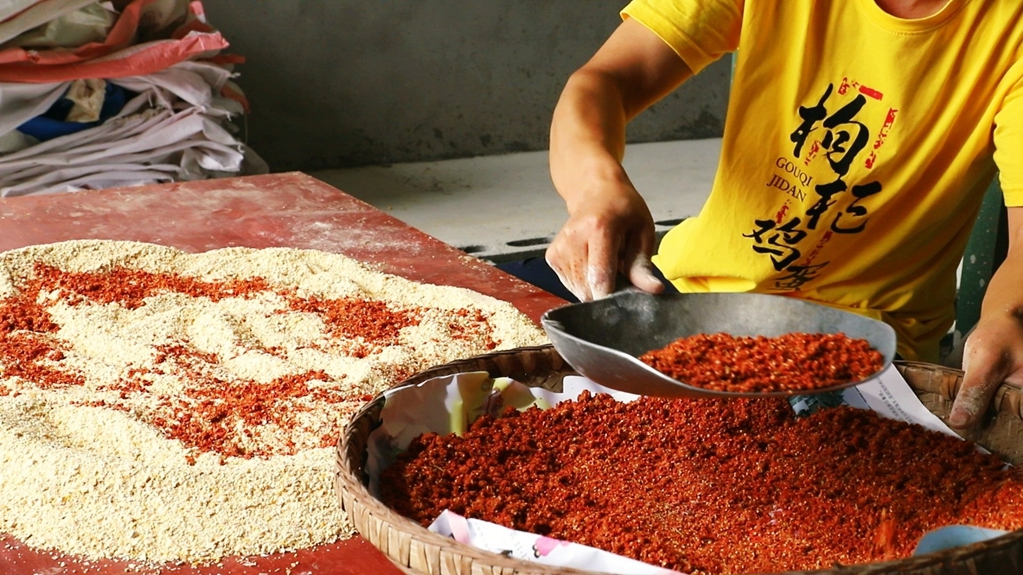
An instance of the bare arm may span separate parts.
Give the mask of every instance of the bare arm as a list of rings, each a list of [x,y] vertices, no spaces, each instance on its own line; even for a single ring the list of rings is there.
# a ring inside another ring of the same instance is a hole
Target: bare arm
[[[590,60],[570,77],[555,109],[551,128],[550,165],[554,186],[566,202],[570,217],[548,250],[547,259],[569,289],[584,301],[612,292],[616,272],[623,271],[636,286],[649,291],[659,291],[662,286],[649,272],[649,259],[654,247],[653,222],[646,204],[631,183],[621,164],[624,155],[626,123],[643,110],[673,90],[692,74],[680,57],[656,35],[637,22],[627,18]]]
[[[992,278],[983,300],[980,320],[966,343],[963,364],[966,374],[960,391],[955,400],[949,423],[955,427],[964,428],[977,423],[1001,383],[1006,382],[1023,386],[1023,207],[1008,208],[1009,248],[1006,258]]]

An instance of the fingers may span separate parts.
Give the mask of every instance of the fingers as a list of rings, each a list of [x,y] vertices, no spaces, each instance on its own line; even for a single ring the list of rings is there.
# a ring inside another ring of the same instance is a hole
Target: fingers
[[[618,267],[618,247],[616,238],[593,237],[587,242],[572,242],[572,232],[563,230],[547,250],[545,256],[547,262],[557,275],[562,284],[581,301],[589,301],[607,296],[614,292],[616,274]]]
[[[626,274],[629,280],[633,285],[646,292],[655,294],[660,293],[664,290],[664,285],[660,279],[653,273],[653,265],[647,255],[643,254],[639,254],[632,259],[631,263],[628,263]]]
[[[642,241],[634,242],[635,247],[623,247],[617,236],[591,236],[588,242],[572,242],[573,232],[569,230],[562,230],[546,251],[545,258],[560,280],[581,302],[610,296],[615,290],[618,271],[621,270],[631,284],[648,293],[662,293],[665,284],[654,274],[653,266]]]
[[[546,257],[548,265],[553,269],[562,283],[581,301],[587,301],[608,296],[616,289],[616,275],[614,267],[609,267],[590,261],[586,264],[585,281],[578,281],[577,276],[563,271],[558,258],[554,256],[552,250],[548,250]],[[632,259],[631,263],[627,264],[626,276],[631,284],[648,293],[661,293],[664,289],[664,284],[654,273],[652,264],[646,255],[639,255]]]
[[[643,290],[657,292],[662,287],[652,274],[648,258],[654,243],[653,223],[648,209],[635,189],[618,187],[602,200],[579,205],[555,237],[546,253],[547,261],[564,285],[582,301],[602,298],[614,293],[618,275],[620,271]]]
[[[615,288],[615,278],[619,265],[619,244],[616,237],[598,237],[592,239],[590,243],[586,271],[586,281],[589,292],[593,299],[600,299],[611,295]]]
[[[1007,376],[1010,369],[1009,357],[998,346],[992,347],[984,345],[974,337],[966,342],[963,367],[965,371],[963,382],[954,402],[948,421],[951,427],[963,429],[976,425],[981,419],[998,387]]]
[[[609,250],[604,246],[607,242],[595,237],[588,242],[576,242],[572,231],[563,229],[548,248],[545,254],[545,259],[564,286],[582,302],[608,296],[613,291],[616,265],[616,261],[606,264]]]
[[[573,259],[567,258],[563,255],[563,250],[558,248],[557,244],[553,244],[546,250],[545,259],[547,263],[555,273],[563,285],[577,298],[581,301],[587,301],[591,299],[585,282],[579,280],[579,274],[573,271],[579,268],[579,263]]]

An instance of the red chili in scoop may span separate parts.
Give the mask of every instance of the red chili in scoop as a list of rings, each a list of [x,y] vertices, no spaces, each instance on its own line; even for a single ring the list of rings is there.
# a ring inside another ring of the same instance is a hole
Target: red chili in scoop
[[[639,357],[644,363],[673,378],[691,385],[715,391],[742,392],[767,392],[821,389],[863,379],[877,372],[884,364],[884,357],[865,340],[849,338],[843,334],[792,333],[770,338],[762,336],[750,337],[718,333],[696,335],[678,339],[661,349],[651,351]]]

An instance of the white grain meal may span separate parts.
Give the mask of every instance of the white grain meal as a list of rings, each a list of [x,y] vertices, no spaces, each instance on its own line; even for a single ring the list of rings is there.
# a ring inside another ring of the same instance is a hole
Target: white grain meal
[[[496,350],[546,343],[543,332],[510,305],[465,289],[421,284],[378,272],[344,256],[308,250],[231,248],[196,254],[135,242],[79,241],[18,249],[0,255],[0,530],[31,546],[84,556],[154,562],[211,562],[225,556],[251,556],[309,547],[349,537],[353,532],[333,493],[334,447],[349,416],[370,398],[406,377],[434,365]]]

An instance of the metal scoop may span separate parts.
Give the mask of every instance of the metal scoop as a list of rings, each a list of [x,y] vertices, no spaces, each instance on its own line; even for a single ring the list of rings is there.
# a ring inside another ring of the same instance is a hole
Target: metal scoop
[[[852,313],[783,296],[748,293],[650,294],[637,291],[621,291],[605,299],[569,305],[548,311],[541,317],[541,323],[556,350],[579,373],[600,384],[617,390],[643,395],[667,397],[706,398],[803,395],[839,389],[859,384],[887,369],[895,357],[896,337],[893,329],[885,323]],[[665,346],[676,339],[697,334],[726,333],[736,336],[757,336],[774,337],[793,332],[814,333],[842,333],[851,338],[864,339],[884,357],[884,365],[878,372],[864,379],[822,389],[773,392],[726,392],[709,390],[687,384],[659,372],[636,358],[642,354]]]

